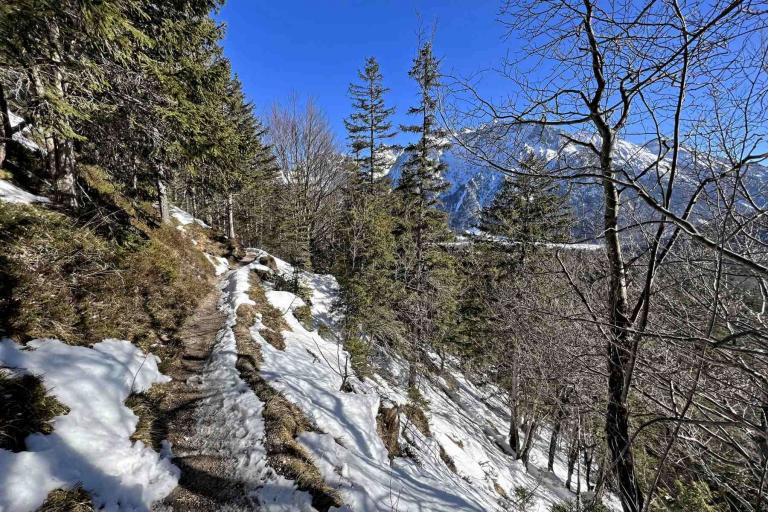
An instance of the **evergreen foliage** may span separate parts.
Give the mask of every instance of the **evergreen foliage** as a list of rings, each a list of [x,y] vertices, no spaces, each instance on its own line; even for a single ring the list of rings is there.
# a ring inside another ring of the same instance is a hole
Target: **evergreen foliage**
[[[383,86],[383,77],[375,57],[368,57],[364,69],[358,72],[361,84],[350,84],[349,93],[354,111],[345,122],[351,147],[357,166],[357,171],[362,177],[360,182],[372,188],[378,178],[386,173],[388,164],[384,151],[389,147],[383,142],[397,134],[393,130],[389,119],[396,109],[385,107],[384,94],[389,90]]]

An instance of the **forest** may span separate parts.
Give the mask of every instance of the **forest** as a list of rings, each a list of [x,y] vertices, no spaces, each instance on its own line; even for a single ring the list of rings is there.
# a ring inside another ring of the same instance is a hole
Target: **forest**
[[[499,1],[497,21],[520,56],[496,63],[507,95],[485,95],[479,80],[447,69],[434,36],[414,35],[408,76],[415,89],[404,126],[396,123],[388,80],[375,56],[339,64],[349,76],[343,139],[316,99],[296,94],[270,105],[254,105],[224,51],[220,0],[4,0],[0,6],[0,410],[0,511],[127,510],[455,510],[679,512],[768,511],[768,3],[753,0]],[[211,449],[204,461],[179,455],[183,438]],[[121,444],[101,438],[97,418],[113,418],[106,428]],[[184,410],[179,401],[195,395],[202,403]],[[215,416],[236,406],[244,412]]]

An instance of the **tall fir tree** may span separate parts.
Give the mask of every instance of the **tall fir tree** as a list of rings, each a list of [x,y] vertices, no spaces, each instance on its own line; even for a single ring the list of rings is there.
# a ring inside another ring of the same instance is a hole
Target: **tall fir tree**
[[[358,72],[361,84],[350,84],[349,93],[354,111],[345,121],[345,125],[352,150],[354,154],[358,172],[361,177],[361,182],[372,188],[378,178],[386,173],[388,163],[384,152],[388,147],[384,142],[395,136],[390,119],[395,109],[385,107],[384,94],[389,90],[383,86],[383,78],[378,63],[374,57],[368,57],[364,69]]]
[[[449,147],[446,134],[437,123],[437,94],[440,86],[439,61],[434,55],[431,43],[426,43],[419,50],[409,74],[419,86],[419,104],[407,110],[409,114],[417,117],[418,123],[402,127],[403,131],[418,134],[418,140],[406,147],[407,157],[396,192],[398,224],[395,229],[398,263],[397,278],[402,284],[405,295],[397,308],[400,319],[408,328],[407,350],[411,360],[410,385],[415,385],[418,372],[426,350],[432,348],[442,352],[455,318],[458,277],[453,256],[447,249],[454,236],[448,228],[447,215],[438,209],[439,195],[447,186],[442,175],[447,165],[440,159],[441,153]]]

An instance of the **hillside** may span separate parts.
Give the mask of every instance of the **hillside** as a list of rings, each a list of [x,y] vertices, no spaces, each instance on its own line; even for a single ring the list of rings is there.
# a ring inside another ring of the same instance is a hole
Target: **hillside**
[[[160,396],[181,391],[166,384],[171,379],[158,371],[158,364],[173,374],[174,365],[125,341],[110,338],[91,346],[70,346],[53,339],[29,340],[26,352],[9,338],[0,343],[0,359],[16,378],[32,374],[65,409],[47,420],[46,434],[32,433],[19,452],[0,451],[3,482],[0,510],[36,510],[54,489],[82,488],[97,507],[116,510],[147,509],[164,501],[173,508],[184,493],[223,492],[194,487],[209,484],[184,475],[196,465],[184,446],[195,446],[195,456],[224,458],[230,462],[214,466],[214,477],[241,491],[219,494],[238,508],[259,504],[263,510],[479,510],[508,510],[525,500],[525,510],[548,511],[550,506],[576,497],[564,487],[565,463],[558,458],[553,475],[544,471],[546,431],[537,440],[528,470],[511,456],[504,434],[509,422],[501,390],[489,384],[477,385],[448,361],[443,365],[436,354],[434,364],[445,368],[427,376],[420,387],[424,400],[416,407],[407,395],[406,363],[394,353],[383,351],[376,355],[380,371],[361,381],[348,366],[350,355],[341,345],[336,327],[340,319],[334,309],[339,285],[332,276],[301,272],[299,280],[303,298],[275,287],[295,274],[291,265],[263,251],[248,248],[244,262],[229,269],[225,259],[205,253],[219,276],[217,290],[220,324],[208,313],[206,322],[180,332],[182,351],[195,350],[202,363],[184,379],[203,394],[189,416],[191,440],[165,428],[168,438],[180,440],[183,446],[153,436],[155,450],[134,436],[145,421],[175,425],[178,421],[124,406],[149,392],[157,400],[153,386],[161,385]],[[301,418],[302,426],[283,442],[293,443],[316,476],[307,481],[306,471],[288,467],[274,445],[275,427],[264,423],[287,421],[286,414]],[[0,199],[7,205],[47,201],[3,180]],[[190,225],[204,224],[176,207],[177,230],[185,236]],[[269,411],[275,396],[287,402],[286,410]],[[337,508],[317,497],[323,493],[332,496]]]

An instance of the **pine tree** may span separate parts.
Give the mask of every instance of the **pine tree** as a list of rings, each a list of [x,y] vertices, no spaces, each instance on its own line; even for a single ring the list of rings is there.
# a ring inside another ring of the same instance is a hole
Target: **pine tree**
[[[350,84],[349,93],[354,111],[345,122],[351,148],[355,156],[358,171],[363,178],[361,182],[372,188],[377,178],[387,172],[387,162],[384,153],[388,146],[384,144],[385,140],[394,137],[395,133],[389,119],[396,109],[385,107],[384,94],[389,90],[382,85],[383,78],[378,63],[374,57],[368,57],[363,71],[357,72],[362,84]]]
[[[402,284],[406,295],[397,308],[402,322],[408,326],[408,350],[411,361],[410,384],[414,386],[423,353],[431,345],[441,351],[455,320],[456,298],[458,279],[453,258],[446,248],[453,236],[448,227],[446,214],[437,209],[440,194],[448,186],[441,177],[447,166],[440,159],[441,152],[449,147],[445,132],[438,126],[436,113],[439,82],[439,63],[433,54],[431,42],[421,47],[409,73],[419,86],[419,104],[409,109],[408,113],[418,118],[420,123],[403,127],[404,131],[419,134],[419,139],[405,148],[408,155],[396,192],[398,225],[395,229],[398,261],[397,278]]]
[[[506,177],[492,204],[482,211],[480,229],[492,238],[488,242],[503,253],[516,255],[517,263],[524,264],[526,256],[532,251],[545,246],[549,243],[562,243],[568,241],[571,222],[570,211],[566,195],[562,193],[555,181],[546,175],[546,161],[531,154],[524,159],[521,165],[523,173],[514,177]]]

